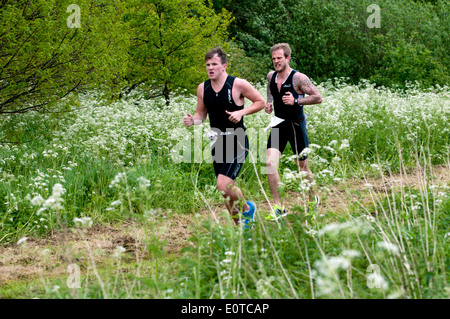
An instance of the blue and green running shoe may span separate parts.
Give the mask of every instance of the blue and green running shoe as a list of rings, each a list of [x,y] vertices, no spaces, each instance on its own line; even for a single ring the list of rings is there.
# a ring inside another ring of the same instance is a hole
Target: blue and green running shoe
[[[267,215],[265,219],[267,220],[274,221],[287,215],[286,211],[283,205],[281,208],[279,205],[275,204],[270,214]]]
[[[242,213],[242,215],[241,224],[244,230],[248,230],[253,228],[255,220],[256,210],[256,204],[253,202],[247,201],[247,203],[250,207],[249,211]]]

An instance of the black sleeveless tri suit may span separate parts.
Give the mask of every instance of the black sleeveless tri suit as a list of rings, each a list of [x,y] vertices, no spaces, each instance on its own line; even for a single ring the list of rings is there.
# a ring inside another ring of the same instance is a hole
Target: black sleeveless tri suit
[[[307,134],[307,123],[306,116],[303,111],[303,105],[287,105],[283,103],[282,98],[287,92],[291,92],[294,98],[302,98],[305,96],[296,92],[294,88],[293,81],[294,74],[299,71],[293,70],[282,84],[279,92],[277,85],[278,73],[274,72],[270,82],[270,91],[273,97],[273,107],[276,116],[285,120],[285,121],[272,128],[270,136],[268,141],[267,148],[277,148],[282,154],[288,141],[295,155],[299,155],[305,148],[309,146],[309,142]],[[308,155],[301,155],[300,160],[306,159]]]
[[[232,92],[235,77],[229,75],[224,85],[219,92],[215,92],[212,87],[210,78],[204,84],[203,101],[206,107],[210,121],[211,130],[217,134],[217,139],[212,146],[212,155],[214,168],[216,176],[220,174],[227,176],[234,180],[237,177],[248,154],[249,145],[244,124],[243,117],[239,123],[234,123],[229,120],[230,115],[225,112],[227,111],[231,112],[243,109],[243,105],[238,107],[233,99]]]

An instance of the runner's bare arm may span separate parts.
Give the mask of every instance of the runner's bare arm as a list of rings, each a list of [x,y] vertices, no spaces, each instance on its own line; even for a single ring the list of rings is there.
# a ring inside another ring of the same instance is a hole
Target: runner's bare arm
[[[202,83],[198,86],[197,91],[197,106],[195,114],[192,117],[192,115],[188,113],[183,119],[185,126],[198,125],[202,124],[206,119],[207,115],[207,110],[205,105],[203,101],[203,96],[204,84]]]
[[[273,97],[271,93],[270,86],[270,84],[274,71],[272,71],[268,73],[267,77],[268,81],[267,88],[267,102],[265,108],[265,112],[269,114],[272,113],[273,109]]]
[[[306,75],[299,72],[294,74],[293,82],[294,88],[297,92],[305,94],[309,96],[299,99],[298,103],[301,105],[307,105],[318,104],[322,102],[322,98],[318,90]]]
[[[271,93],[270,86],[271,80],[274,73],[274,71],[272,71],[268,73],[267,77],[268,81],[267,86],[267,103],[273,104],[273,97]]]
[[[235,86],[239,93],[240,91],[240,99],[243,103],[244,98],[246,98],[253,102],[251,105],[241,110],[233,112],[226,112],[230,115],[229,120],[236,123],[240,121],[243,116],[255,113],[261,110],[265,107],[265,103],[264,99],[260,93],[246,80],[237,78],[235,81]]]
[[[237,80],[238,87],[241,93],[241,96],[248,99],[253,102],[250,106],[245,108],[242,111],[244,116],[245,115],[252,114],[257,112],[261,110],[265,107],[265,101],[263,97],[248,81],[241,79],[237,79],[238,81]]]

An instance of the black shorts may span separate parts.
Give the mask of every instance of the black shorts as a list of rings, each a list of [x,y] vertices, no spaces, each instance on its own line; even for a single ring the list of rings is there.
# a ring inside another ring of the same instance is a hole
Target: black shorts
[[[293,151],[295,155],[299,156],[303,150],[309,146],[309,141],[307,133],[307,119],[305,118],[304,120],[298,123],[296,122],[292,122],[287,120],[272,128],[267,144],[267,148],[273,148],[277,149],[282,153],[284,150],[288,142],[289,142]],[[304,160],[308,158],[306,154],[299,158],[299,160]]]
[[[232,134],[234,135],[218,136],[217,141],[213,144],[212,151],[213,164],[216,176],[216,177],[220,174],[224,175],[234,180],[236,179],[241,170],[249,151],[249,143],[247,134],[243,134],[239,136]]]

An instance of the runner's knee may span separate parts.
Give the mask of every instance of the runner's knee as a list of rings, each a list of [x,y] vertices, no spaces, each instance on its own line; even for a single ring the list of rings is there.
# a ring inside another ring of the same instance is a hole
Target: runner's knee
[[[281,155],[279,151],[271,149],[269,149],[267,155],[266,165],[267,169],[267,174],[274,174],[278,172],[278,167],[280,156]]]
[[[229,194],[232,190],[234,186],[234,183],[229,181],[230,180],[218,179],[217,182],[217,188],[219,192],[221,192],[225,193],[225,195]]]
[[[275,158],[271,158],[269,157],[266,162],[267,170],[267,174],[274,174],[278,172],[278,160]]]

